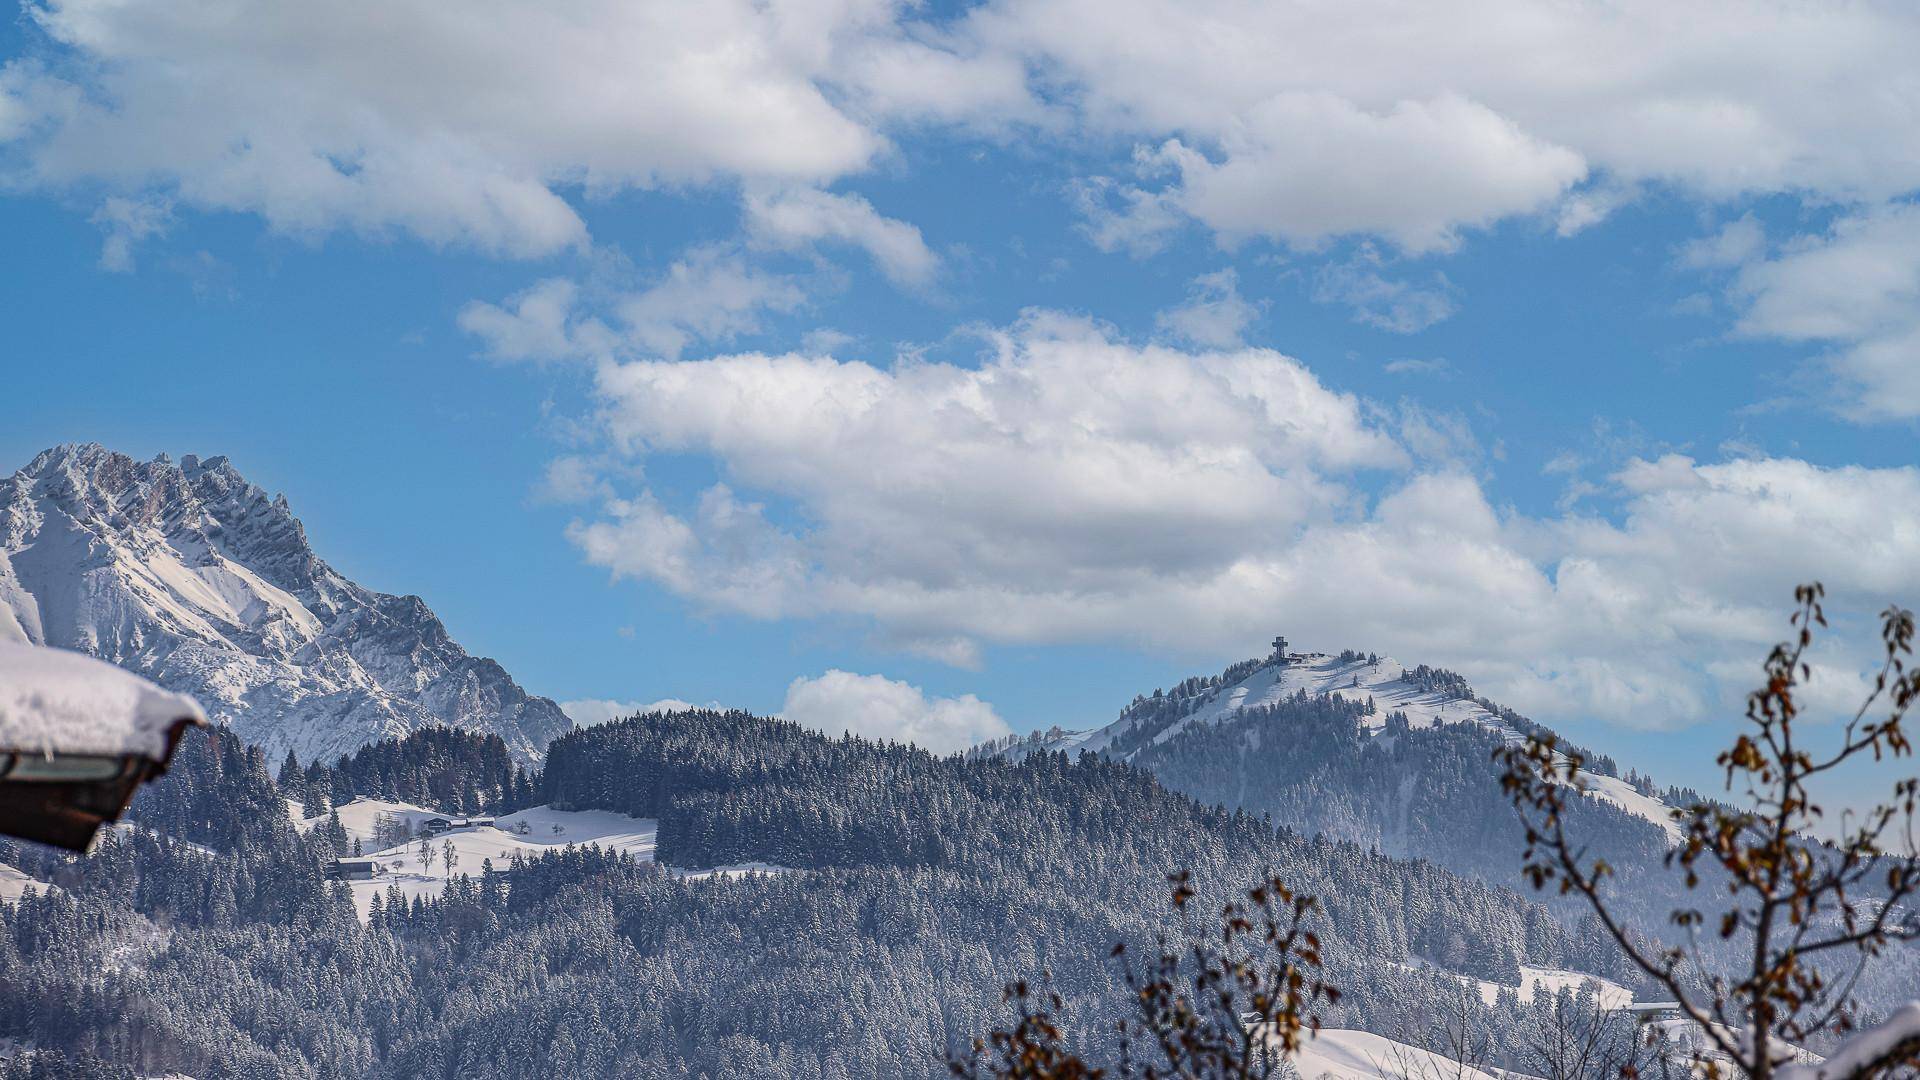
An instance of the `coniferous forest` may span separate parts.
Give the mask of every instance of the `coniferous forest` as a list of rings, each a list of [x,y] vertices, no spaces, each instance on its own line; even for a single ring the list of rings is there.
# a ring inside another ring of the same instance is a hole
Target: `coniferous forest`
[[[1167,911],[1169,875],[1184,874],[1204,913],[1270,875],[1317,899],[1311,924],[1339,998],[1320,1019],[1448,1054],[1471,1042],[1481,1064],[1537,1075],[1561,1075],[1546,1048],[1621,1036],[1592,986],[1526,995],[1527,968],[1580,972],[1649,992],[1590,914],[1568,898],[1525,888],[1515,857],[1524,841],[1497,779],[1501,733],[1473,723],[1416,727],[1366,698],[1297,692],[1219,723],[1180,724],[1209,693],[1254,669],[1244,666],[1135,699],[1107,752],[1045,750],[1043,735],[950,757],[728,710],[657,711],[567,732],[550,744],[540,770],[521,767],[498,736],[436,728],[370,744],[333,762],[270,761],[225,728],[191,734],[167,775],[138,794],[127,821],[80,858],[0,840],[0,860],[52,885],[0,910],[0,1032],[35,1051],[12,1066],[19,1075],[183,1075],[197,1077],[936,1077],[976,1035],[1008,1021],[1003,987],[1037,977],[1055,994],[1087,1061],[1110,1059],[1103,1033],[1130,1005],[1114,950],[1206,930]],[[563,842],[462,868],[429,893],[375,892],[364,916],[329,866],[361,851],[338,810],[360,797],[413,802],[454,814],[506,814],[532,806],[657,821],[652,857]],[[1565,813],[1616,871],[1607,885],[1615,910],[1651,941],[1671,932],[1662,915],[1684,901],[1659,826],[1597,799],[1575,799]],[[1854,986],[1867,1010],[1920,993],[1920,966],[1877,963]],[[1470,694],[1457,675],[1413,668],[1424,692]],[[1744,943],[1740,935],[1699,945],[1707,963],[1733,963]],[[1496,712],[1511,731],[1545,731],[1507,709]],[[712,867],[769,867],[765,873],[689,874]]]
[[[1270,868],[1322,898],[1329,969],[1345,990],[1336,1021],[1417,1040],[1460,986],[1436,967],[1515,987],[1520,962],[1626,977],[1616,961],[1532,900],[1423,861],[1396,860],[1354,841],[1303,835],[1261,816],[1204,805],[1167,788],[1143,770],[1094,755],[969,760],[851,738],[831,739],[777,720],[705,711],[640,716],[564,735],[534,783],[544,801],[658,817],[660,862],[683,868],[756,860],[795,871],[682,882],[655,864],[585,846],[459,873],[441,898],[376,904],[365,926],[323,866],[347,846],[336,823],[297,833],[282,802],[323,774],[337,798],[354,779],[424,776],[499,803],[524,795],[481,737],[431,732],[379,747],[319,772],[280,770],[224,730],[193,736],[168,776],[139,796],[131,821],[80,859],[13,844],[0,857],[57,886],[0,912],[0,1026],[44,1049],[37,1068],[64,1059],[201,1077],[941,1076],[943,1053],[999,1020],[1002,984],[1042,970],[1089,1029],[1124,1002],[1110,947],[1164,930],[1166,874],[1185,868],[1202,894],[1220,897]],[[1517,1055],[1524,1040],[1476,999],[1469,1004]]]

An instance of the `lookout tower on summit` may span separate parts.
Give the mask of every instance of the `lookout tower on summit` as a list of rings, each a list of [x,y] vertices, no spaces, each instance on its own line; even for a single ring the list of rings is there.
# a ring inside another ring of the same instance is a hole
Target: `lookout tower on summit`
[[[1283,636],[1276,636],[1273,642],[1274,650],[1272,658],[1276,664],[1285,665],[1288,660],[1288,640]]]

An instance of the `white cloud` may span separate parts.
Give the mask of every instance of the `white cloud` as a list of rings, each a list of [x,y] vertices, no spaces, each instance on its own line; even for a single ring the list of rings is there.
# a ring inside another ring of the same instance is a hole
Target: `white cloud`
[[[633,577],[655,581],[710,608],[769,619],[802,611],[800,595],[810,570],[802,543],[767,522],[761,504],[742,504],[724,484],[703,491],[691,520],[676,517],[649,492],[632,499],[609,499],[603,507],[604,520],[571,524],[567,534],[590,562],[610,569],[616,577]]]
[[[990,704],[969,693],[956,698],[929,698],[920,688],[878,675],[861,675],[833,669],[816,678],[799,677],[790,684],[781,713],[783,718],[830,735],[850,733],[870,739],[909,742],[941,755],[963,750],[988,739],[1006,735],[1011,731]]]
[[[1920,205],[1898,202],[1839,217],[1826,235],[1798,240],[1765,261],[1749,261],[1737,275],[1731,294],[1745,308],[1737,328],[1748,335],[1831,345],[1834,350],[1821,361],[1839,379],[1832,404],[1842,412],[1861,420],[1920,418],[1920,209]]]
[[[1428,101],[1401,101],[1376,114],[1330,92],[1285,92],[1255,105],[1219,136],[1222,157],[1217,161],[1176,139],[1164,144],[1159,154],[1179,173],[1178,206],[1224,237],[1264,236],[1306,248],[1345,234],[1381,235],[1411,252],[1445,251],[1457,246],[1460,230],[1546,209],[1586,175],[1587,167],[1580,154],[1536,139],[1485,106],[1449,95]]]
[[[1081,219],[1081,228],[1096,247],[1105,252],[1125,251],[1138,259],[1161,251],[1188,220],[1179,204],[1178,193],[1119,183],[1108,177],[1092,177],[1073,184],[1069,192]],[[1135,155],[1135,164],[1147,174],[1166,173],[1165,163],[1143,147]]]
[[[861,171],[896,149],[889,136],[941,123],[996,139],[1079,152],[1133,142],[1167,172],[1159,188],[1088,185],[1124,204],[1093,226],[1102,244],[1149,245],[1189,217],[1228,239],[1258,235],[1310,246],[1332,235],[1371,235],[1411,251],[1447,250],[1469,229],[1532,214],[1566,234],[1586,227],[1649,185],[1712,201],[1774,192],[1842,202],[1884,200],[1920,188],[1920,141],[1906,104],[1919,95],[1920,14],[1896,4],[1825,8],[1752,0],[1684,13],[1659,0],[1543,7],[1525,0],[1250,5],[1236,0],[1037,0],[985,3],[949,19],[887,0],[825,5],[731,0],[695,5],[597,0],[559,6],[488,1],[455,9],[422,0],[244,7],[158,0],[53,0],[28,10],[52,41],[54,62],[14,61],[0,75],[0,136],[19,148],[30,181],[57,188],[101,184],[170,196],[187,205],[256,213],[286,232],[395,231],[513,256],[549,253],[587,242],[575,194],[720,182],[806,191]],[[824,236],[893,246],[898,274],[917,257],[899,236],[866,220],[827,226]]]
[[[1203,573],[1244,547],[1285,535],[1305,521],[1340,513],[1351,496],[1316,471],[1399,466],[1407,457],[1392,439],[1367,427],[1356,399],[1328,391],[1296,363],[1275,352],[1252,349],[1197,354],[1117,343],[1088,323],[1038,312],[994,342],[995,355],[979,367],[904,361],[891,371],[825,357],[744,355],[675,363],[634,363],[601,369],[602,420],[617,452],[706,453],[722,462],[730,482],[707,492],[689,517],[673,512],[649,495],[611,502],[600,520],[578,525],[571,535],[590,560],[619,574],[653,580],[704,605],[768,618],[833,610],[867,615],[875,605],[899,612],[885,624],[895,643],[927,654],[963,656],[952,639],[977,636],[916,607],[941,604],[956,575],[986,567],[987,583],[1022,590],[1127,588],[1145,568]],[[811,524],[803,533],[781,527],[732,493],[736,486],[800,501]],[[1031,638],[1010,606],[1007,634]]]
[[[572,281],[557,278],[541,281],[511,297],[505,306],[476,301],[468,304],[457,316],[458,327],[482,340],[486,355],[501,361],[540,361],[607,357],[618,345],[617,335],[598,320],[575,314],[580,288]]]
[[[1415,457],[1430,465],[1466,466],[1477,462],[1484,456],[1477,437],[1465,417],[1457,413],[1433,410],[1411,400],[1404,400],[1398,405],[1396,433],[1399,439]]]
[[[886,10],[911,22],[903,34],[859,40],[836,56],[829,73],[836,86],[851,95],[863,113],[888,122],[918,126],[930,122],[956,122],[977,133],[998,138],[1012,137],[1017,130],[1060,132],[1068,122],[1060,110],[1038,100],[1031,90],[1029,65],[1023,57],[950,32],[921,17],[926,11],[916,5],[887,5]]]
[[[1766,242],[1764,226],[1749,212],[1729,223],[1711,235],[1688,242],[1680,249],[1678,262],[1684,267],[1696,269],[1725,269],[1739,267],[1752,261],[1764,251]]]
[[[1450,317],[1455,312],[1454,289],[1443,274],[1433,273],[1428,284],[1416,285],[1404,279],[1387,277],[1381,271],[1387,263],[1374,247],[1363,244],[1350,258],[1322,266],[1315,275],[1313,298],[1317,303],[1344,304],[1352,309],[1354,320],[1392,333],[1413,334]]]
[[[585,699],[559,702],[561,709],[577,726],[590,726],[645,713],[675,711],[714,706],[698,706],[676,698],[667,698],[649,702],[602,699]]]
[[[714,248],[701,248],[673,264],[662,279],[645,290],[623,297],[616,305],[627,338],[646,353],[674,357],[695,341],[722,342],[760,331],[763,312],[793,312],[805,303],[805,294],[793,280],[752,267],[740,257]]]
[[[604,191],[738,177],[790,182],[824,181],[861,169],[887,145],[883,135],[833,101],[823,85],[849,52],[885,51],[903,42],[882,0],[819,8],[725,0],[693,6],[596,0],[559,7],[490,1],[457,9],[417,0],[247,7],[152,0],[53,0],[31,15],[76,61],[90,92],[83,97],[46,74],[12,66],[12,85],[35,75],[34,94],[10,86],[8,113],[31,106],[39,129],[28,156],[34,175],[52,186],[92,180],[159,186],[193,205],[258,213],[279,229],[304,233],[340,228],[407,231],[435,244],[457,243],[507,255],[542,255],[583,242],[586,228],[560,191],[575,187]]]
[[[1789,459],[1756,457],[1710,465],[1675,456],[1639,458],[1582,494],[1608,513],[1535,518],[1496,508],[1459,462],[1476,460],[1474,434],[1460,418],[1404,406],[1390,412],[1328,390],[1295,362],[1268,350],[1190,351],[1127,344],[1086,323],[1039,312],[995,339],[995,354],[977,367],[904,360],[890,371],[824,357],[742,355],[675,363],[629,363],[601,371],[602,421],[615,454],[689,453],[710,458],[728,479],[683,511],[649,493],[610,501],[571,533],[589,562],[649,581],[704,608],[759,618],[850,618],[870,623],[884,645],[976,665],[981,644],[1096,642],[1232,657],[1250,651],[1276,627],[1310,627],[1323,644],[1364,646],[1468,670],[1494,695],[1547,716],[1575,711],[1648,726],[1693,721],[1731,703],[1729,678],[1782,632],[1778,611],[1795,582],[1824,576],[1839,607],[1866,611],[1920,591],[1920,469],[1824,469]],[[1431,462],[1368,498],[1357,473],[1418,461]],[[1860,653],[1837,653],[1824,661],[1845,669]]]
[[[1839,219],[1827,236],[1803,241],[1764,263],[1750,266],[1740,275],[1738,290],[1750,303],[1740,327],[1746,332],[1795,340],[1835,340],[1858,339],[1891,329],[1913,318],[1920,291],[1920,207],[1908,203]]]
[[[533,492],[535,499],[541,503],[572,504],[586,502],[596,497],[611,498],[614,492],[600,474],[602,469],[594,462],[576,455],[563,455],[549,462]]]
[[[1225,349],[1241,344],[1245,332],[1260,316],[1265,305],[1246,300],[1239,294],[1237,274],[1232,267],[1194,278],[1187,303],[1157,314],[1156,325],[1162,332],[1180,340],[1203,347]]]
[[[1620,208],[1631,203],[1640,193],[1636,186],[1619,182],[1616,178],[1609,178],[1574,191],[1561,201],[1555,214],[1554,229],[1556,235],[1563,238],[1576,235],[1604,221]]]
[[[100,268],[117,273],[129,273],[135,268],[134,250],[141,241],[165,233],[171,224],[171,206],[165,200],[143,200],[112,196],[106,199],[90,219],[105,235],[99,261]]]
[[[1920,92],[1910,58],[1920,46],[1920,13],[1890,4],[1817,9],[1769,0],[1748,0],[1685,13],[1655,0],[1595,6],[1454,0],[1416,5],[1380,0],[1341,5],[1247,4],[1231,0],[1033,0],[988,4],[969,15],[964,35],[1031,61],[1041,93],[1069,108],[1086,128],[1156,145],[1178,172],[1177,181],[1138,200],[1193,215],[1224,236],[1264,235],[1299,244],[1346,233],[1380,236],[1411,250],[1445,249],[1466,229],[1543,212],[1563,235],[1589,226],[1649,184],[1712,201],[1764,192],[1844,200],[1885,198],[1920,187],[1920,140],[1904,104]]]
[[[24,137],[38,118],[36,109],[29,103],[24,94],[29,82],[28,71],[17,65],[0,66],[0,145]]]
[[[1390,361],[1383,365],[1383,371],[1389,374],[1446,375],[1453,371],[1452,365],[1445,358],[1403,358]]]
[[[816,328],[801,334],[801,351],[812,354],[829,355],[856,343],[858,339],[853,335],[831,328]]]
[[[813,189],[788,189],[777,193],[751,193],[746,200],[747,228],[756,242],[790,251],[825,241],[849,243],[866,250],[888,277],[902,284],[921,287],[931,282],[939,269],[939,260],[927,247],[917,227],[879,214],[866,199],[853,195],[837,195]]]
[[[458,314],[458,326],[481,340],[485,355],[503,361],[604,361],[635,354],[675,357],[695,342],[723,342],[760,331],[765,314],[794,312],[806,303],[806,294],[794,279],[753,267],[736,252],[712,246],[696,248],[671,264],[659,278],[644,288],[624,290],[597,287],[595,298],[612,309],[615,326],[582,310],[586,305],[581,286],[567,279],[548,279],[518,293],[501,305],[472,301]]]

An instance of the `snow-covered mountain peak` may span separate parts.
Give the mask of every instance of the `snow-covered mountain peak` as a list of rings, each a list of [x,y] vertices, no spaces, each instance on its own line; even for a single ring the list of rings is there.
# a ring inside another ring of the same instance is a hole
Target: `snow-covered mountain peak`
[[[1246,711],[1271,706],[1302,693],[1310,697],[1329,695],[1357,701],[1373,700],[1375,708],[1366,725],[1376,732],[1386,729],[1389,715],[1405,715],[1409,727],[1423,729],[1439,724],[1471,723],[1497,730],[1512,730],[1510,724],[1474,694],[1465,680],[1451,673],[1423,666],[1410,669],[1391,658],[1349,651],[1339,654],[1312,652],[1238,663],[1217,677],[1189,679],[1171,689],[1136,699],[1112,725],[1084,732],[1061,732],[1046,749],[1091,749],[1131,756],[1141,746],[1166,742],[1193,725],[1228,723]]]
[[[1513,743],[1540,729],[1528,720],[1476,694],[1464,676],[1422,664],[1409,668],[1391,658],[1349,650],[1341,653],[1297,652],[1239,663],[1216,676],[1191,678],[1170,689],[1134,699],[1114,722],[1102,728],[1080,731],[1055,730],[1026,736],[1011,736],[979,748],[983,752],[1018,756],[1037,751],[1092,751],[1132,760],[1148,747],[1161,746],[1199,725],[1232,725],[1249,715],[1302,695],[1308,698],[1329,696],[1372,706],[1363,719],[1364,729],[1375,736],[1388,735],[1403,719],[1407,730],[1465,726],[1492,732]],[[1581,781],[1588,794],[1660,826],[1676,842],[1681,834],[1666,804],[1617,777],[1591,771]]]
[[[52,447],[0,484],[0,637],[68,647],[107,659],[201,699],[213,717],[278,755],[291,748],[305,760],[346,752],[364,743],[438,723],[495,731],[528,760],[569,723],[554,702],[528,696],[495,662],[467,655],[419,597],[373,593],[337,573],[313,551],[287,500],[250,483],[226,457],[160,456],[144,462],[92,443]]]
[[[1149,736],[1154,743],[1164,742],[1192,723],[1220,723],[1245,710],[1273,705],[1303,692],[1310,697],[1326,695],[1358,701],[1373,700],[1376,709],[1366,723],[1375,732],[1385,729],[1388,715],[1404,714],[1410,728],[1423,729],[1439,724],[1468,722],[1497,730],[1511,730],[1508,724],[1476,697],[1467,682],[1454,674],[1422,666],[1411,670],[1390,658],[1359,654],[1293,653],[1284,662],[1272,661],[1260,665],[1240,680],[1213,688]],[[1105,729],[1111,741],[1136,732],[1148,720],[1123,720]]]

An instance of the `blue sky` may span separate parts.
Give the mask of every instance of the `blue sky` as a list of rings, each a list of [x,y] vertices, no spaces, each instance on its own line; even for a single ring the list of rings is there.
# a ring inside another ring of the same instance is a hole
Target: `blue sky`
[[[459,34],[432,5],[351,5],[235,18],[209,5],[62,0],[0,27],[0,286],[7,336],[0,462],[80,439],[136,454],[226,454],[256,483],[287,494],[321,554],[364,585],[424,596],[462,642],[555,699],[719,701],[770,712],[838,669],[827,703],[941,744],[999,730],[1104,722],[1134,694],[1259,653],[1270,634],[1458,667],[1486,692],[1642,763],[1714,746],[1798,579],[1828,579],[1838,608],[1865,614],[1920,595],[1914,435],[1920,408],[1920,141],[1912,121],[1911,14],[1869,6],[1834,15],[1745,3],[1677,28],[1658,5],[1621,4],[1599,28],[1578,12],[1483,8],[1506,35],[1468,33],[1436,6],[1373,13],[1425,33],[1362,32],[1303,7],[1100,5],[1098,36],[1072,1],[976,9],[580,6],[564,14],[501,3]],[[1833,703],[1847,696],[1868,657],[1857,619],[1821,659]],[[1662,777],[1704,785],[1711,769],[1673,765]]]

